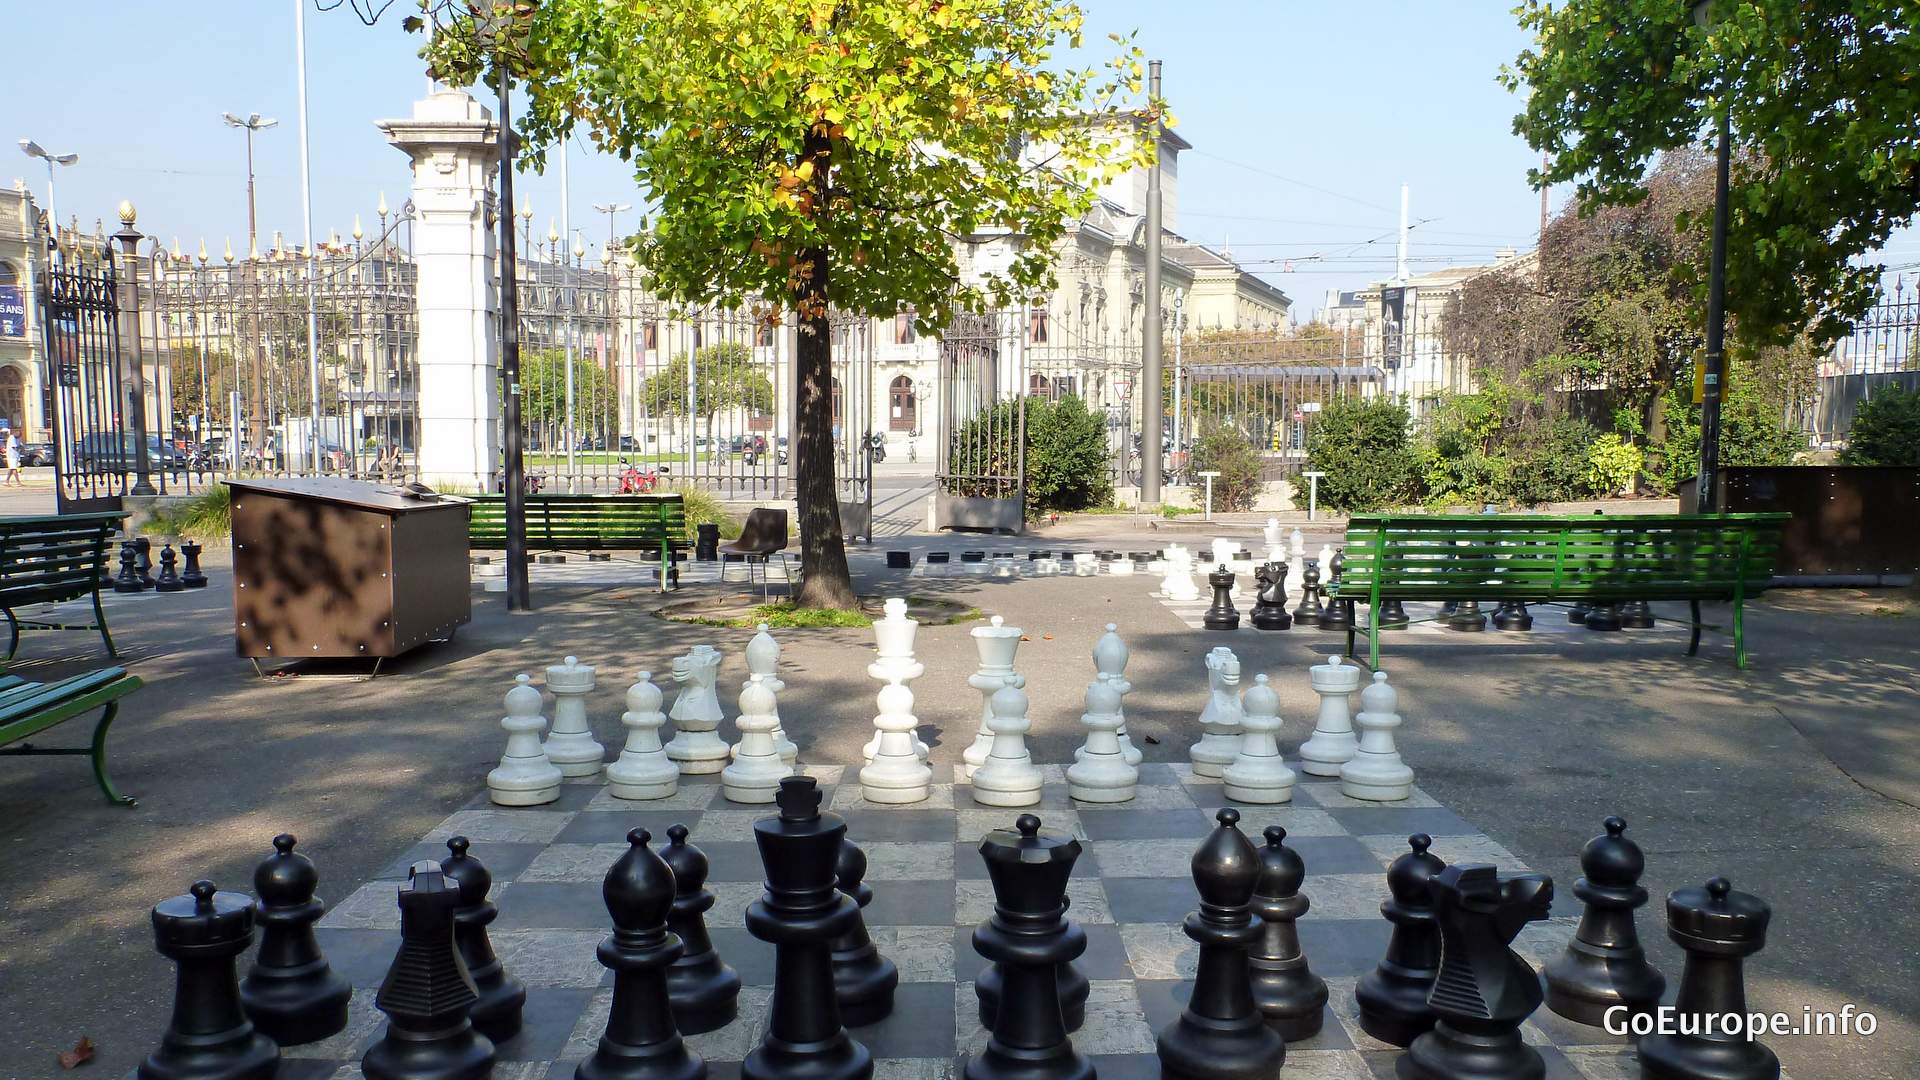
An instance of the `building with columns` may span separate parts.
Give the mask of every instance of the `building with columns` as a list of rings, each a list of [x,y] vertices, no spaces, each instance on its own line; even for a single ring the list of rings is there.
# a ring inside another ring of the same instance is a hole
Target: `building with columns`
[[[35,288],[43,258],[40,211],[23,181],[16,178],[11,189],[0,189],[0,419],[26,443],[50,439],[42,389],[42,339]]]

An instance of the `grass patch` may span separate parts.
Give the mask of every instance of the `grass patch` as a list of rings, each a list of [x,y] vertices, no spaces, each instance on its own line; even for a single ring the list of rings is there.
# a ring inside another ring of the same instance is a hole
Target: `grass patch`
[[[883,597],[862,597],[862,610],[854,611],[826,608],[798,607],[788,600],[744,607],[724,602],[694,601],[671,604],[657,611],[657,617],[688,624],[735,629],[752,629],[765,622],[772,629],[862,629],[871,627],[882,610]],[[951,625],[981,620],[987,617],[980,609],[926,597],[909,597],[911,615],[923,626]]]
[[[1162,504],[1157,510],[1158,514],[1164,519],[1172,520],[1180,517],[1203,513],[1202,509],[1197,507],[1184,507],[1171,504]]]
[[[1905,617],[1909,614],[1908,610],[1881,606],[1872,607],[1870,614],[1876,617],[1889,618],[1898,618]]]
[[[205,541],[221,539],[231,534],[231,490],[226,484],[216,484],[203,493],[182,501],[157,507],[152,515],[139,528],[145,534]]]

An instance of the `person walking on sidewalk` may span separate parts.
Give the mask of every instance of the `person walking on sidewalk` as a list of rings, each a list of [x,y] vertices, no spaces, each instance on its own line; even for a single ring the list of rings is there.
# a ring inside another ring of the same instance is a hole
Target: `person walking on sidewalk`
[[[6,469],[4,482],[1,486],[25,486],[22,471],[22,444],[16,432],[9,427],[5,432],[4,450]]]

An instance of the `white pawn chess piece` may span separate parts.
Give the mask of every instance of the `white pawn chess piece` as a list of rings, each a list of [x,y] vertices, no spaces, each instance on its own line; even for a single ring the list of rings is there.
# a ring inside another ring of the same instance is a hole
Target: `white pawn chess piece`
[[[1289,555],[1286,560],[1287,574],[1285,581],[1290,583],[1296,595],[1304,596],[1304,558],[1298,555]]]
[[[1403,723],[1397,712],[1397,693],[1388,685],[1385,671],[1375,671],[1371,684],[1360,693],[1361,710],[1354,720],[1360,729],[1357,752],[1340,770],[1341,792],[1350,798],[1381,802],[1402,801],[1410,797],[1414,774],[1398,754],[1394,732]]]
[[[669,712],[676,733],[666,745],[665,752],[677,765],[683,775],[716,773],[724,768],[731,756],[729,745],[716,733],[723,717],[716,686],[721,653],[711,645],[696,645],[686,654],[673,660],[672,676],[681,687]]]
[[[760,683],[776,696],[774,737],[782,760],[791,766],[797,758],[797,746],[787,738],[777,710],[777,694],[785,689],[784,681],[778,678],[776,670],[780,654],[780,644],[769,632],[769,623],[759,623],[757,632],[746,647],[746,659],[749,671],[747,683]]]
[[[1344,764],[1352,759],[1357,751],[1357,741],[1351,721],[1350,696],[1359,689],[1361,668],[1343,665],[1340,656],[1330,656],[1324,665],[1310,667],[1311,687],[1321,698],[1315,729],[1299,751],[1303,770],[1311,775],[1338,777]]]
[[[1138,781],[1138,770],[1126,762],[1117,734],[1121,722],[1120,695],[1113,687],[1111,676],[1101,671],[1085,694],[1085,711],[1081,719],[1087,730],[1085,742],[1076,755],[1076,763],[1066,770],[1070,798],[1091,803],[1119,803],[1133,799]]]
[[[1130,657],[1130,651],[1117,633],[1116,624],[1109,623],[1092,651],[1096,671],[1110,676],[1113,689],[1123,699],[1134,687],[1123,675]],[[1126,764],[1133,767],[1141,764],[1144,755],[1132,743],[1127,731],[1123,706],[1120,710],[1122,719],[1117,735]],[[1084,747],[1076,750],[1076,761],[1080,756]]]
[[[1189,755],[1195,775],[1218,778],[1238,754],[1241,732],[1241,708],[1238,696],[1240,666],[1237,658],[1229,648],[1219,645],[1209,652],[1205,660],[1209,678],[1209,700],[1200,717],[1203,730],[1202,738],[1190,748]]]
[[[1028,699],[1021,689],[1019,676],[1008,675],[991,700],[992,715],[991,726],[995,736],[992,750],[986,762],[972,776],[974,802],[985,806],[1006,807],[1030,806],[1040,802],[1043,779],[1040,769],[1033,764],[1024,738],[1031,725],[1027,717]]]
[[[981,693],[981,718],[974,742],[963,751],[963,761],[959,769],[960,779],[967,781],[989,756],[994,738],[990,723],[992,713],[991,698],[1004,683],[1004,677],[1015,673],[1014,662],[1022,632],[1020,628],[1004,626],[1004,617],[995,614],[987,627],[975,627],[971,632],[979,658],[979,669],[967,679],[969,685]]]
[[[1239,751],[1232,763],[1223,770],[1224,793],[1228,799],[1239,802],[1265,805],[1291,802],[1296,775],[1283,761],[1277,739],[1282,726],[1278,695],[1269,687],[1267,674],[1259,674],[1243,696],[1242,735]]]
[[[901,681],[919,677],[925,669],[914,657],[914,643],[919,623],[907,616],[907,601],[903,598],[887,598],[883,603],[883,618],[873,622],[878,659],[868,667],[869,676],[884,681]],[[883,734],[877,730],[875,736],[862,747],[863,761],[871,762],[877,751]],[[917,732],[909,732],[917,754],[924,762],[930,754],[930,748],[918,737]]]
[[[872,759],[858,772],[863,796],[869,803],[906,804],[925,801],[931,794],[932,770],[915,750],[913,733],[919,722],[913,713],[913,693],[903,681],[893,680],[883,686],[877,696],[878,711],[873,722],[880,732],[878,745]]]
[[[663,694],[651,681],[651,672],[641,671],[626,694],[626,709],[620,720],[628,732],[626,744],[618,758],[605,766],[609,794],[616,798],[631,800],[648,800],[666,798],[676,794],[680,770],[666,754],[658,734],[667,717],[660,709]]]
[[[1302,531],[1297,527],[1291,533],[1289,539],[1289,558],[1305,560],[1305,538]]]
[[[528,806],[549,803],[558,798],[563,776],[548,758],[541,746],[539,734],[547,724],[541,713],[542,696],[525,673],[516,677],[516,686],[505,695],[506,714],[500,723],[509,735],[500,764],[488,774],[489,798],[496,804],[508,806]]]
[[[748,682],[740,694],[741,713],[735,720],[741,735],[732,762],[720,772],[724,797],[731,802],[754,804],[773,803],[782,779],[792,774],[792,769],[781,757],[773,734],[777,724],[777,707],[774,693],[765,684]]]
[[[595,667],[579,663],[577,656],[567,656],[562,664],[546,667],[546,686],[555,698],[552,726],[542,746],[547,756],[565,777],[596,776],[603,770],[605,758],[604,747],[593,738],[586,710],[585,699],[595,688]]]

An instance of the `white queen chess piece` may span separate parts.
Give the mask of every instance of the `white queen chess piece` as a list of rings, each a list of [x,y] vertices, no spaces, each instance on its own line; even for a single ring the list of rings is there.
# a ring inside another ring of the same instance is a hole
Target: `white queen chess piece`
[[[1025,743],[1025,736],[1031,725],[1027,715],[1028,699],[1020,687],[1020,678],[1015,675],[1004,676],[1002,688],[991,699],[992,716],[991,725],[995,738],[992,750],[987,760],[972,776],[974,801],[980,805],[1000,807],[1030,806],[1040,802],[1044,776],[1033,763]]]
[[[877,695],[878,710],[873,721],[877,731],[874,753],[859,773],[863,798],[872,803],[906,804],[924,801],[930,796],[932,771],[916,748],[914,734],[919,722],[913,713],[914,696],[907,682],[924,674],[924,666],[907,655],[904,661],[896,648],[889,656],[887,642],[882,643],[882,655],[867,667],[869,676],[886,682]],[[905,618],[905,600],[888,599],[887,616]]]
[[[990,754],[994,736],[991,729],[991,698],[1004,683],[1004,677],[1015,673],[1014,662],[1022,632],[1019,627],[1007,627],[1002,616],[994,615],[987,626],[974,628],[971,632],[979,658],[979,669],[967,679],[968,684],[981,693],[981,718],[975,740],[963,752],[963,761],[959,768],[959,779],[969,780]]]
[[[1077,762],[1066,770],[1070,798],[1092,803],[1118,803],[1134,798],[1138,779],[1138,769],[1126,763],[1117,735],[1121,720],[1119,693],[1113,688],[1111,675],[1101,672],[1085,693],[1085,711],[1081,719],[1087,730],[1085,742],[1076,755]]]
[[[618,758],[605,766],[609,794],[616,798],[631,800],[666,799],[676,793],[680,771],[665,752],[658,733],[667,719],[660,709],[663,698],[661,691],[651,683],[651,672],[641,671],[626,693],[626,710],[620,718],[628,733],[626,744]]]
[[[1350,715],[1350,696],[1360,688],[1361,668],[1343,664],[1340,656],[1330,656],[1325,664],[1310,667],[1311,687],[1321,698],[1315,729],[1299,750],[1303,771],[1316,776],[1338,777],[1344,764],[1354,757],[1358,747]]]
[[[1239,752],[1232,763],[1223,770],[1224,793],[1229,800],[1253,804],[1276,804],[1291,802],[1296,774],[1283,763],[1277,739],[1282,726],[1278,696],[1268,684],[1268,676],[1260,673],[1243,696],[1242,736]]]
[[[596,776],[603,770],[605,758],[604,747],[593,738],[584,700],[595,688],[595,667],[580,663],[577,657],[567,656],[562,664],[546,667],[546,687],[555,700],[552,726],[543,746],[548,759],[567,777]]]
[[[558,798],[563,777],[541,747],[539,735],[547,723],[541,714],[542,696],[525,673],[516,676],[516,686],[505,695],[506,714],[500,723],[509,735],[500,764],[488,774],[489,798],[494,803],[506,806],[528,806],[546,804]]]
[[[716,687],[718,667],[723,654],[711,645],[696,645],[686,654],[673,660],[672,676],[681,687],[669,712],[676,732],[664,751],[677,765],[683,775],[716,773],[724,768],[731,756],[729,745],[716,733],[723,716]]]
[[[1405,765],[1397,750],[1394,732],[1403,722],[1397,711],[1397,693],[1388,685],[1385,671],[1375,671],[1370,684],[1360,694],[1361,710],[1354,720],[1360,730],[1357,753],[1340,768],[1341,793],[1349,798],[1382,802],[1401,801],[1409,798],[1414,778],[1413,771]]]
[[[1107,623],[1103,634],[1097,641],[1092,653],[1096,671],[1108,675],[1114,690],[1122,699],[1121,715],[1122,719],[1117,736],[1125,762],[1130,766],[1140,766],[1144,755],[1131,741],[1127,730],[1124,711],[1124,698],[1134,687],[1123,675],[1130,658],[1130,651],[1117,633],[1117,624]],[[1076,759],[1080,757],[1083,747],[1076,750]]]
[[[887,598],[883,603],[883,618],[873,621],[877,658],[868,668],[869,677],[884,681],[917,678],[925,670],[914,657],[915,639],[919,624],[907,615],[908,604],[904,598]],[[879,730],[862,748],[863,762],[871,762],[877,750],[883,734]],[[931,749],[913,732],[909,733],[916,753],[924,762],[928,757]],[[894,673],[909,671],[910,675],[898,676]]]
[[[740,698],[741,713],[735,720],[741,735],[732,762],[721,771],[723,794],[727,801],[750,804],[773,803],[782,780],[793,771],[782,759],[773,734],[777,723],[777,703],[773,691],[764,684],[749,681],[743,689]]]
[[[1238,695],[1240,664],[1234,653],[1228,647],[1216,646],[1205,658],[1209,681],[1209,699],[1199,718],[1203,729],[1202,737],[1188,751],[1195,775],[1220,778],[1224,769],[1238,755],[1241,732],[1241,707]]]
[[[783,680],[779,679],[776,672],[781,649],[778,641],[769,633],[769,624],[763,622],[758,625],[757,633],[750,641],[745,651],[749,674],[747,682],[763,685],[775,695],[776,701],[773,735],[782,760],[791,767],[797,757],[797,747],[786,736],[777,711],[777,695],[786,688]]]

